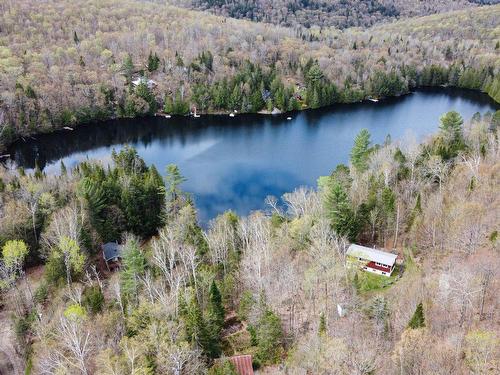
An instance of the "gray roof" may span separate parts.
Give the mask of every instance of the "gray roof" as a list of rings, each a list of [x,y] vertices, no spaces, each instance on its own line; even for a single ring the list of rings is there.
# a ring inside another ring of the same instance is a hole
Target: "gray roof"
[[[121,257],[122,251],[123,246],[115,242],[108,242],[110,243],[103,244],[102,247],[104,258],[106,262],[112,260],[112,259]]]
[[[379,250],[358,245],[354,244],[351,244],[348,249],[346,254],[351,256],[358,257],[368,260],[391,266],[394,264],[398,254],[394,254]]]

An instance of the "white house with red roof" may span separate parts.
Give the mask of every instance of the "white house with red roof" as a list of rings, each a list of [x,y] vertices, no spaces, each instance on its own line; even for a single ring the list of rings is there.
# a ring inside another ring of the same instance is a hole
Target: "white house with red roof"
[[[355,244],[351,244],[346,253],[346,263],[351,266],[356,266],[365,271],[370,272],[389,277],[393,272],[398,255],[380,250]]]

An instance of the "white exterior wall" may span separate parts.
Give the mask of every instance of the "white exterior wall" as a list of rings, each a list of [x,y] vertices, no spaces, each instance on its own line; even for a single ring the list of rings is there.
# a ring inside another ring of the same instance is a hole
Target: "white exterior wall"
[[[389,277],[390,277],[394,268],[394,266],[389,273],[387,271],[384,275],[383,272],[385,271],[382,271],[365,266],[364,267],[363,265],[362,270],[365,271],[373,273],[384,276]]]

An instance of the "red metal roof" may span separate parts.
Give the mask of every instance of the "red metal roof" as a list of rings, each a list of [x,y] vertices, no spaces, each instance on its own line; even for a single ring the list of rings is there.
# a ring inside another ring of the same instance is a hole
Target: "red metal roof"
[[[240,375],[254,375],[254,373],[252,365],[252,356],[250,355],[240,355],[238,356],[234,356],[229,358],[229,359],[234,365],[236,369],[236,372]]]
[[[372,261],[368,263],[367,262],[366,267],[367,267],[378,270],[384,272],[390,273],[391,271],[390,267],[386,267],[377,265],[375,262]]]

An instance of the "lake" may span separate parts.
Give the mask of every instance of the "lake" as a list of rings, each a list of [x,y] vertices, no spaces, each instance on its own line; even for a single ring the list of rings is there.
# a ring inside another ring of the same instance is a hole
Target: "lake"
[[[437,130],[440,116],[447,111],[456,110],[467,120],[476,112],[496,111],[500,106],[484,94],[458,89],[418,90],[410,95],[377,102],[367,102],[343,105],[276,116],[249,115],[189,117],[122,119],[80,126],[73,131],[60,131],[13,144],[8,151],[16,164],[32,170],[36,163],[47,173],[58,173],[61,160],[69,169],[85,159],[98,159],[104,163],[109,162],[112,149],[118,150],[126,144],[133,146],[148,164],[154,164],[162,174],[167,164],[176,163],[187,180],[182,188],[193,195],[202,224],[229,208],[242,215],[264,207],[264,198],[269,195],[279,196],[302,185],[315,186],[318,176],[329,174],[338,163],[347,163],[354,138],[361,129],[366,128],[371,132],[373,142],[382,143],[389,134],[392,139],[402,141],[412,133],[420,140]]]

